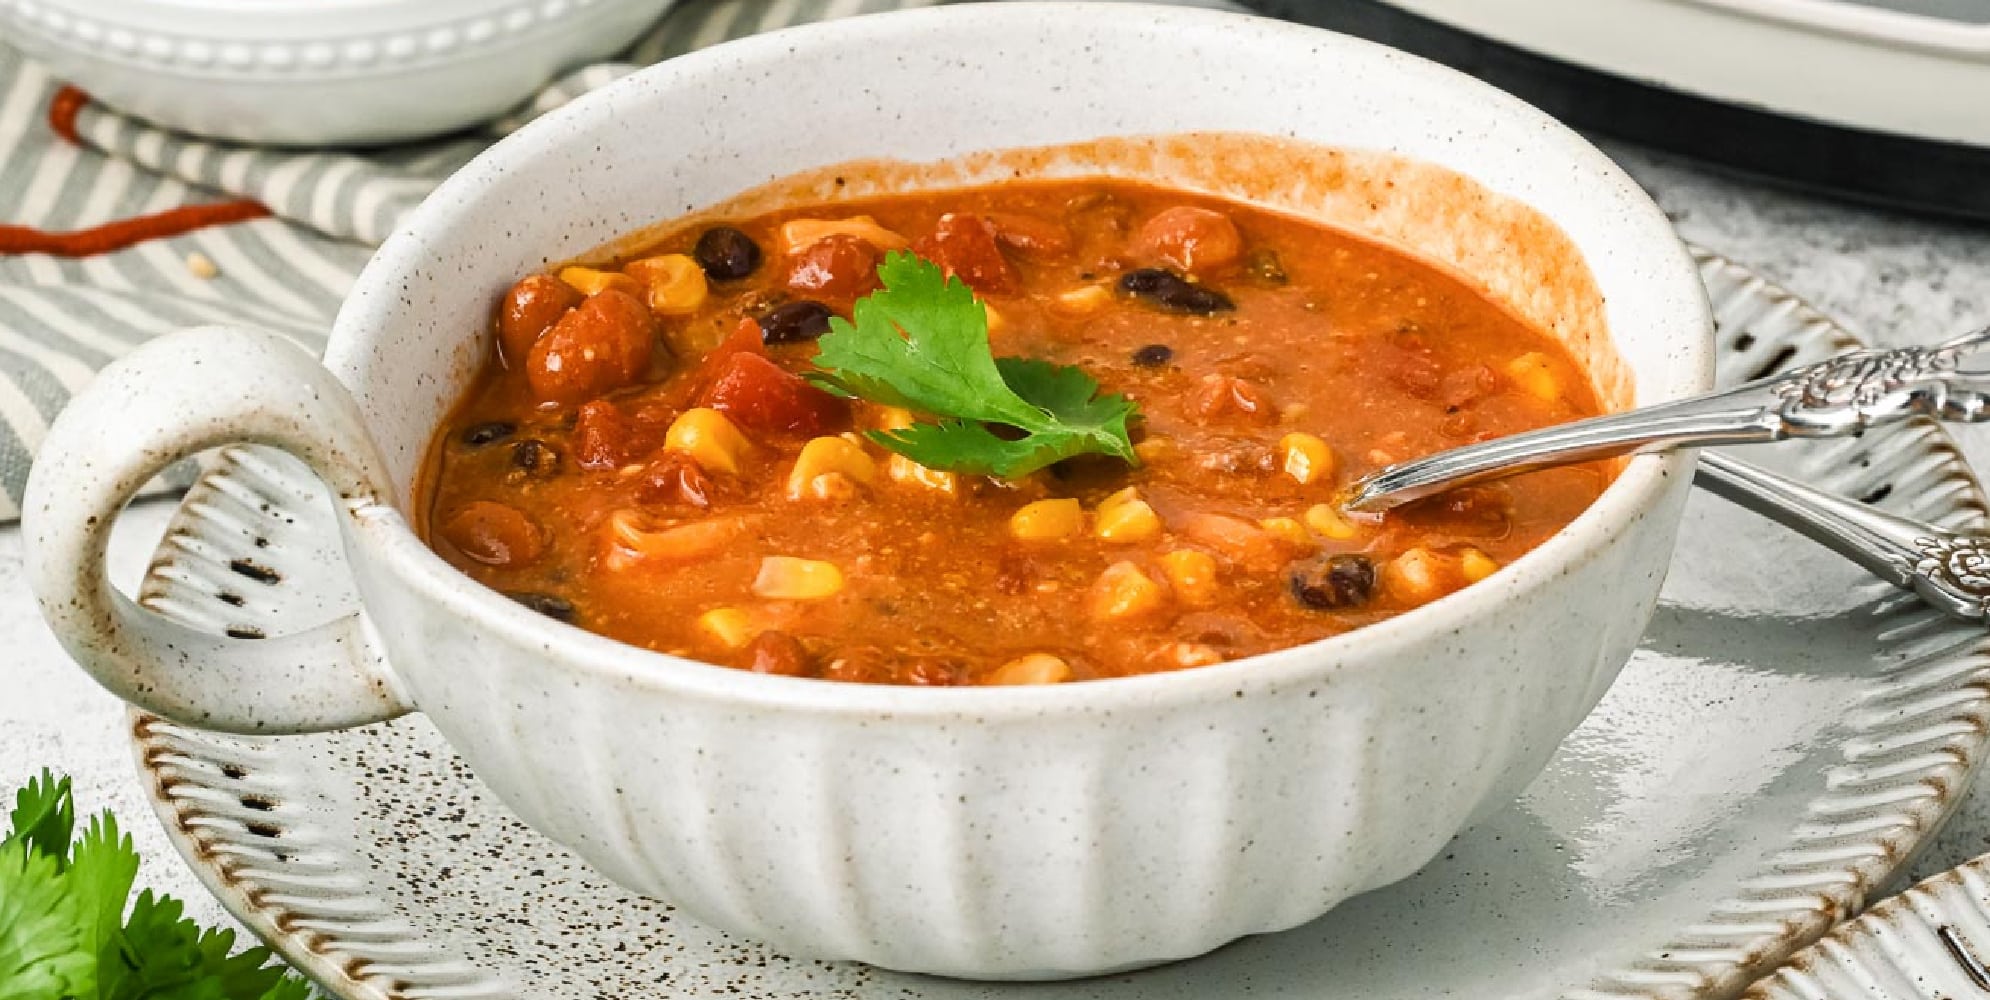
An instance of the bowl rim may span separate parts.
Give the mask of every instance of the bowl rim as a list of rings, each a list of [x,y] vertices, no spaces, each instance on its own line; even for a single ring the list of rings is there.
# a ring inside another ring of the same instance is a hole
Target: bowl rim
[[[1183,705],[1320,684],[1351,670],[1385,669],[1391,654],[1499,612],[1512,596],[1537,589],[1602,555],[1678,482],[1689,478],[1695,453],[1680,451],[1632,458],[1597,499],[1553,535],[1487,579],[1393,618],[1301,645],[1203,667],[1046,686],[976,686],[933,688],[763,675],[639,647],[537,614],[463,574],[420,540],[401,511],[406,498],[387,497],[351,512],[356,538],[373,549],[388,573],[448,614],[468,620],[512,646],[543,649],[550,661],[541,668],[748,709],[805,709],[819,714],[978,723]],[[477,206],[479,190],[554,141],[554,121],[610,116],[625,96],[738,63],[777,60],[796,46],[882,45],[945,20],[952,31],[984,21],[1133,17],[1186,30],[1252,29],[1280,44],[1388,55],[1394,69],[1464,92],[1482,113],[1518,117],[1540,127],[1544,140],[1624,208],[1625,240],[1651,244],[1652,253],[1672,259],[1666,270],[1681,300],[1699,303],[1681,367],[1697,374],[1681,391],[1711,387],[1714,355],[1711,314],[1691,256],[1658,206],[1615,163],[1571,129],[1518,98],[1460,72],[1373,42],[1313,27],[1224,11],[1140,3],[1015,1],[915,8],[813,23],[745,37],[666,60],[585,95],[497,142],[451,176],[414,210],[365,267],[333,326],[324,363],[348,385],[378,313],[400,275],[422,267],[421,242],[408,234],[449,229]]]

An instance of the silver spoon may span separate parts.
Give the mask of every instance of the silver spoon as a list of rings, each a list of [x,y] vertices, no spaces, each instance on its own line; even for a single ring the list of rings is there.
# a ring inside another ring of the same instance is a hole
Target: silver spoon
[[[1990,539],[1944,529],[1927,523],[1886,513],[1866,504],[1830,493],[1715,452],[1702,452],[1696,471],[1696,485],[1809,537],[1896,586],[1913,591],[1936,608],[1958,618],[1981,623],[1990,617]]]
[[[1958,422],[1990,421],[1990,372],[1960,371],[1963,356],[1990,343],[1989,327],[1934,347],[1858,351],[1739,386],[1695,397],[1486,441],[1385,467],[1353,483],[1343,505],[1351,511],[1376,512],[1459,486],[1542,468],[1626,454],[1697,446],[1769,442],[1795,437],[1841,437],[1922,415]]]

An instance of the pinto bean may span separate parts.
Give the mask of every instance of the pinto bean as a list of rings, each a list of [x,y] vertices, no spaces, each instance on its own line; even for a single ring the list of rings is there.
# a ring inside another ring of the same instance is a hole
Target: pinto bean
[[[539,525],[517,508],[499,502],[479,500],[468,503],[452,512],[440,527],[440,535],[465,556],[482,564],[498,567],[518,566],[534,562],[545,550],[545,539]]]
[[[582,294],[550,274],[536,274],[525,277],[512,286],[501,302],[497,320],[499,344],[504,365],[514,369],[524,363],[534,343],[572,308],[581,302]]]
[[[749,669],[758,673],[788,676],[806,676],[814,672],[812,659],[804,646],[791,635],[783,631],[770,629],[759,634],[748,646],[746,652]]]
[[[1143,256],[1159,258],[1185,271],[1204,272],[1222,268],[1236,261],[1243,253],[1243,239],[1236,226],[1227,215],[1209,209],[1183,205],[1163,210],[1143,224],[1134,239],[1135,252]]]
[[[535,395],[542,401],[576,403],[634,383],[647,374],[659,325],[644,304],[629,293],[611,288],[595,294],[561,317],[533,346],[526,360],[526,375]]]
[[[1277,419],[1279,413],[1261,388],[1247,381],[1229,376],[1211,374],[1203,377],[1188,399],[1186,405],[1187,411],[1204,420],[1230,419],[1253,424],[1269,423]]]

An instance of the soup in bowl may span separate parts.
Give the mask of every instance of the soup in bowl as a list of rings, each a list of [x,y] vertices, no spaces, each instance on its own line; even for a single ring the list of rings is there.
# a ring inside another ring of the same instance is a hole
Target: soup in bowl
[[[1614,679],[1653,610],[1690,478],[1690,455],[1651,456],[1552,475],[1372,523],[1340,515],[1332,492],[1352,471],[1470,437],[1681,397],[1711,383],[1711,326],[1692,264],[1654,205],[1596,150],[1540,113],[1465,77],[1377,46],[1302,27],[1208,12],[1091,4],[1004,4],[901,13],[774,33],[669,61],[594,93],[505,140],[446,182],[378,252],[338,318],[323,365],[269,335],[210,327],[165,337],[112,366],[53,427],[27,498],[30,578],[54,629],[85,669],[127,700],[185,723],[258,734],[351,726],[419,709],[518,816],[623,885],[798,954],[981,978],[1063,978],[1186,958],[1243,935],[1287,929],[1418,869],[1475,816],[1511,800]],[[269,446],[302,460],[332,493],[364,611],[301,633],[257,639],[204,633],[142,611],[104,582],[102,551],[118,506],[165,463],[228,442]],[[980,371],[972,392],[870,363],[943,349],[953,372]],[[1006,390],[1035,410],[988,408]]]

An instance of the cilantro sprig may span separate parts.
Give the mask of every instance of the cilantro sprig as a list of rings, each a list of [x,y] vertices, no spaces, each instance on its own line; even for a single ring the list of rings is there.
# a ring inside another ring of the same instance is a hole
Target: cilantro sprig
[[[234,953],[235,932],[202,928],[186,917],[181,902],[146,889],[126,908],[140,862],[129,836],[122,834],[109,810],[94,817],[72,845],[75,818],[70,779],[45,771],[16,793],[6,836],[0,839],[0,1000],[307,1000],[309,985],[270,962],[270,951],[259,947]]]
[[[1101,395],[1097,381],[1080,369],[1028,358],[995,357],[990,344],[986,310],[964,283],[946,277],[938,266],[905,251],[888,255],[877,271],[883,287],[855,303],[852,322],[832,317],[829,332],[819,339],[812,382],[836,394],[921,412],[939,419],[900,429],[866,432],[870,440],[930,468],[1013,479],[1078,454],[1105,454],[1138,464],[1127,426],[1138,406],[1122,394]]]

